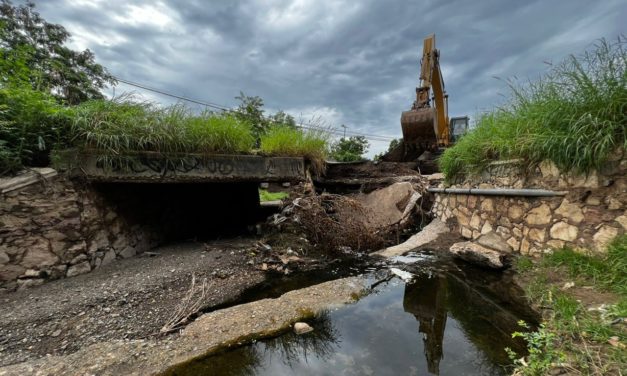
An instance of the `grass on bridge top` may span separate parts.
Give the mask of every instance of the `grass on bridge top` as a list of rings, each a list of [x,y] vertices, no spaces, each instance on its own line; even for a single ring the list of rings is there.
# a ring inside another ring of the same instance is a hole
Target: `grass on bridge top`
[[[26,166],[47,166],[50,151],[71,148],[94,150],[105,159],[112,160],[139,152],[157,152],[168,158],[175,158],[182,153],[215,154],[262,154],[272,156],[302,156],[309,160],[317,171],[324,161],[328,148],[329,139],[325,132],[295,129],[281,124],[272,124],[259,139],[250,123],[232,114],[209,112],[194,113],[190,108],[180,104],[162,107],[149,102],[134,100],[133,96],[125,96],[111,100],[91,100],[76,106],[64,106],[56,102],[50,95],[27,88],[4,88],[0,86],[0,175],[15,173]]]
[[[572,55],[559,64],[552,66],[549,72],[536,81],[520,85],[508,81],[511,92],[509,100],[505,105],[480,116],[474,129],[460,139],[457,144],[445,151],[439,161],[440,165],[448,180],[478,172],[495,160],[522,158],[532,165],[547,159],[553,161],[557,166],[566,171],[587,172],[602,165],[613,150],[627,147],[627,52],[625,48],[627,37],[621,35],[616,41],[610,42],[603,40],[598,41],[591,50],[579,56]]]

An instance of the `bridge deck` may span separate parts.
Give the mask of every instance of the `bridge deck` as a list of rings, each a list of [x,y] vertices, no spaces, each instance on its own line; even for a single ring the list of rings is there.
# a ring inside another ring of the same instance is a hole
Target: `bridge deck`
[[[201,182],[260,182],[283,181],[301,181],[305,179],[305,166],[303,157],[271,157],[252,155],[211,155],[189,154],[173,157],[165,157],[157,153],[139,153],[112,158],[96,154],[67,150],[59,153],[60,167],[70,171],[71,176],[85,176],[88,180],[104,182],[170,183]]]

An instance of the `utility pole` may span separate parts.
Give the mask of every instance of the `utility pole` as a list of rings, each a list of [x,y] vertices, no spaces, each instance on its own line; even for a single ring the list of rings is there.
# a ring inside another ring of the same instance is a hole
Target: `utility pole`
[[[346,132],[347,126],[343,124],[342,123],[341,127],[344,128],[343,138],[345,139],[346,137]]]

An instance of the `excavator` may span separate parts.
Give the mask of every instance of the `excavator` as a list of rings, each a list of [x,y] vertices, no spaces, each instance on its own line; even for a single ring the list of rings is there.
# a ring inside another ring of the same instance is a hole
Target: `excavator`
[[[401,123],[403,138],[397,147],[382,157],[382,161],[397,162],[417,162],[418,169],[424,174],[437,172],[436,158],[468,129],[468,116],[448,118],[448,96],[445,90],[442,74],[439,63],[439,51],[435,47],[435,35],[433,34],[424,39],[420,75],[420,84],[416,89],[416,98],[410,110],[402,112]]]

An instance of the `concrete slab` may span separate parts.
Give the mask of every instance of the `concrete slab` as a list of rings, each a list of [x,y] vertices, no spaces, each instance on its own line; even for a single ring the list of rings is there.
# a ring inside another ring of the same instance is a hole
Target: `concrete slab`
[[[57,175],[57,171],[51,168],[31,168],[24,171],[15,176],[11,177],[0,178],[0,193],[4,194],[39,182],[48,178],[51,178]]]
[[[436,218],[419,232],[411,237],[403,243],[371,253],[371,255],[376,255],[386,257],[398,256],[408,252],[419,247],[427,244],[437,239],[439,235],[446,233],[450,231],[446,224]]]
[[[242,182],[301,181],[305,179],[305,172],[304,159],[300,157],[271,157],[251,155],[211,155],[189,154],[166,157],[158,153],[139,153],[112,158],[101,155],[68,150],[60,153],[61,167],[69,171],[72,176],[85,176],[88,180],[108,182],[166,183],[189,182]]]

